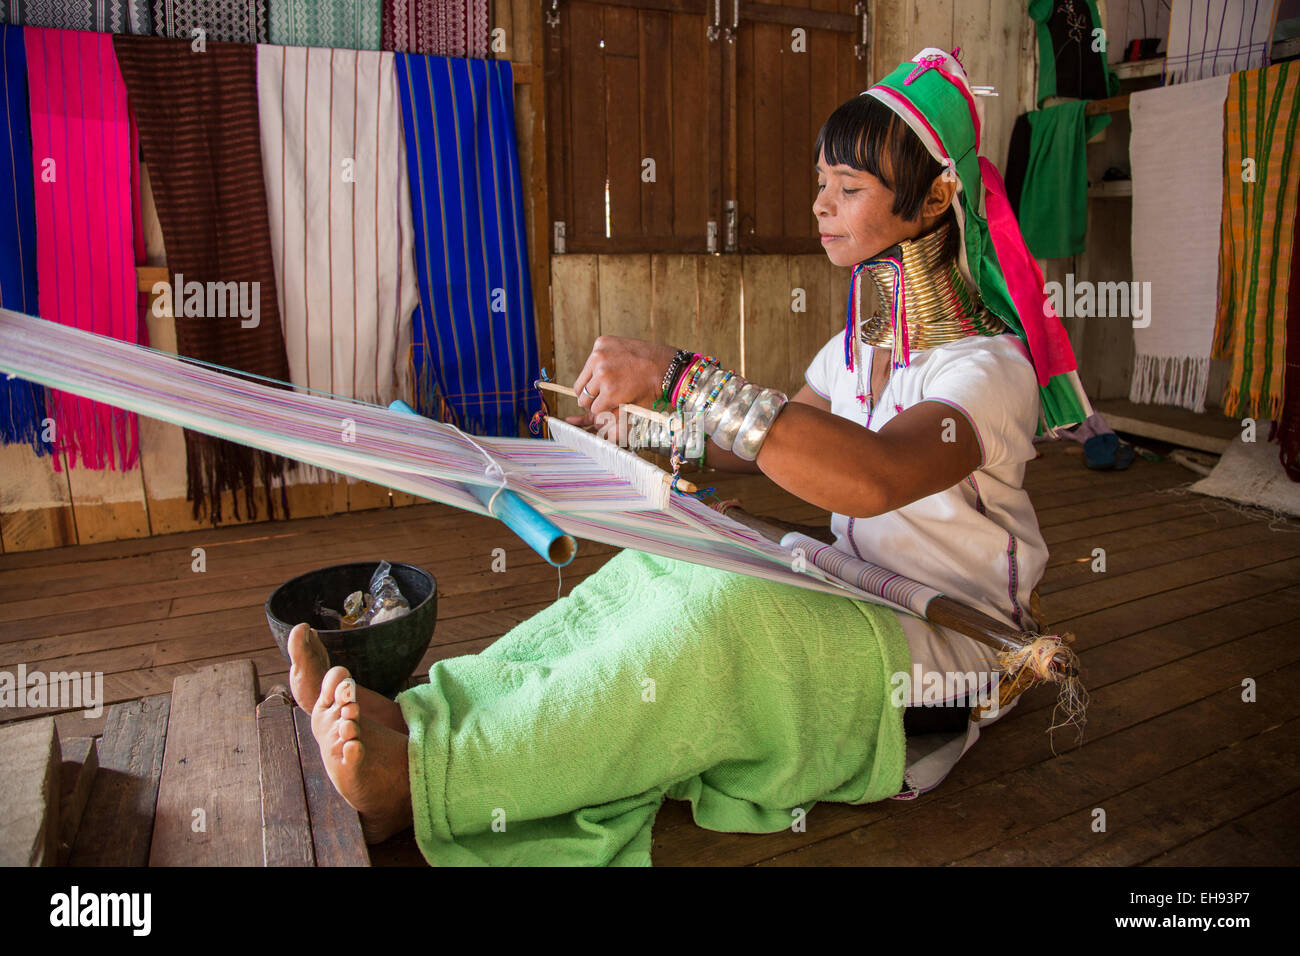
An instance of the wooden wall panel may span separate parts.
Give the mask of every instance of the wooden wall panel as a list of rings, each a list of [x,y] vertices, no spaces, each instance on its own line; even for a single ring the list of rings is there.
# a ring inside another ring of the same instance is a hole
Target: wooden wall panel
[[[673,234],[673,196],[676,162],[674,147],[672,108],[676,101],[675,79],[685,80],[685,70],[675,71],[672,57],[673,15],[665,12],[648,10],[640,13],[637,81],[639,94],[639,147],[634,166],[637,175],[632,187],[640,202],[640,233],[643,238],[670,238]],[[653,160],[653,170],[642,169],[647,159]],[[699,180],[701,174],[692,170],[695,179]],[[645,179],[653,174],[651,181]]]
[[[601,61],[605,78],[604,147],[607,158],[604,181],[598,185],[607,214],[597,227],[597,235],[624,238],[640,238],[643,234],[641,164],[643,156],[639,110],[629,107],[641,101],[641,81],[636,10],[613,7],[604,9],[603,57]],[[593,123],[590,128],[595,131],[600,128]],[[599,143],[599,136],[592,136],[594,142]],[[584,148],[579,140],[575,148]]]
[[[570,89],[574,122],[567,127],[569,134],[563,161],[572,170],[568,179],[567,207],[563,216],[573,237],[605,235],[605,180],[607,175],[604,151],[606,96],[605,64],[600,45],[604,28],[602,10],[593,3],[575,2],[566,5],[560,26],[569,33],[564,59]]]
[[[781,387],[789,376],[789,329],[793,318],[787,256],[744,256],[742,263],[743,293],[743,349],[741,373],[752,381]]]
[[[600,315],[600,334],[634,337],[648,340],[654,336],[649,310],[651,291],[650,256],[639,254],[627,255],[603,255],[598,257],[599,267],[598,275]],[[581,365],[582,357],[576,360]]]
[[[695,350],[714,355],[729,368],[739,367],[742,356],[740,328],[742,271],[740,257],[715,255],[700,257],[698,274],[699,292],[698,344],[691,346]]]
[[[0,445],[0,524],[5,554],[77,544],[75,520],[66,469],[56,474],[50,456],[39,457],[25,444]]]
[[[672,162],[670,183],[673,237],[699,241],[699,251],[706,249],[707,220],[721,221],[721,211],[716,194],[710,202],[709,186],[718,187],[721,167],[720,142],[714,142],[718,132],[708,119],[710,107],[719,105],[709,92],[713,77],[720,74],[708,56],[704,18],[677,14],[672,17],[671,62],[674,68],[671,75]]]
[[[550,370],[557,381],[570,386],[575,382],[595,339],[600,333],[601,315],[599,293],[598,256],[589,254],[551,256],[552,306],[556,332],[556,367]]]

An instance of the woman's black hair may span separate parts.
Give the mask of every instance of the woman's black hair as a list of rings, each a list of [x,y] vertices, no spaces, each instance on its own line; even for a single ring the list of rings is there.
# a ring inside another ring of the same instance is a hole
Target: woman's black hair
[[[827,164],[848,166],[876,177],[894,193],[892,212],[909,222],[918,220],[933,180],[943,172],[944,166],[932,156],[921,141],[894,111],[871,95],[859,95],[842,104],[832,113],[818,134],[813,153],[819,157],[824,147]],[[954,195],[953,202],[934,228],[939,228],[946,222],[950,228],[944,250],[945,257],[957,258],[961,239],[954,206],[960,200]]]

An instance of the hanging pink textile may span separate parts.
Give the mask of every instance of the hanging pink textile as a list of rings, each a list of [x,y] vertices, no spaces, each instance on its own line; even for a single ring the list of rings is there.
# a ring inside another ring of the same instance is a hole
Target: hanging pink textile
[[[38,305],[41,318],[137,344],[148,344],[135,268],[144,255],[143,229],[137,210],[138,154],[135,135],[110,34],[26,27],[25,36],[29,85],[37,242]],[[69,467],[128,470],[135,466],[139,452],[137,417],[132,413],[52,388],[51,404],[57,450],[66,453]]]

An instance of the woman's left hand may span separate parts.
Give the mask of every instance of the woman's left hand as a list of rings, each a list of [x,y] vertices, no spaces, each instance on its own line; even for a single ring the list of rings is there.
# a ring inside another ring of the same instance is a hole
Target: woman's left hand
[[[565,417],[566,422],[584,427],[605,422],[604,413],[616,414],[619,404],[634,404],[649,408],[662,396],[662,380],[676,352],[672,347],[634,338],[603,335],[595,340],[590,354],[573,386],[578,402],[586,414]]]

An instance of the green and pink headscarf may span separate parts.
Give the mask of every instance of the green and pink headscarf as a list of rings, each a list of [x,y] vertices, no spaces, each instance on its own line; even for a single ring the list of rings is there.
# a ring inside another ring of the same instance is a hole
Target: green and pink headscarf
[[[1075,358],[1068,336],[1046,295],[1042,272],[1026,247],[997,168],[986,159],[978,156],[983,113],[957,55],[928,47],[861,94],[875,97],[902,118],[938,162],[953,170],[958,182],[954,208],[962,239],[958,259],[963,277],[979,292],[987,308],[1006,322],[1024,344],[1037,374],[1041,400],[1040,433],[1082,422],[1093,413],[1078,376]],[[895,341],[904,330],[895,329]]]

